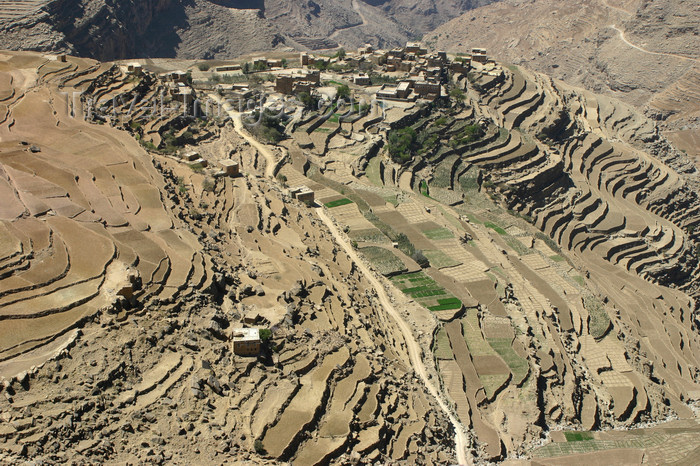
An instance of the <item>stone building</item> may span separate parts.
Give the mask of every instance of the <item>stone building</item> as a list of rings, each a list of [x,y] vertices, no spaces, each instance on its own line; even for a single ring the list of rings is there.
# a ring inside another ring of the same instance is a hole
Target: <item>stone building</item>
[[[256,356],[260,353],[261,347],[261,341],[259,331],[259,329],[251,328],[241,328],[233,330],[233,348],[234,354],[241,356]]]
[[[227,160],[223,160],[219,162],[219,166],[220,165],[225,175],[234,177],[240,175],[240,167],[238,162],[228,159]]]

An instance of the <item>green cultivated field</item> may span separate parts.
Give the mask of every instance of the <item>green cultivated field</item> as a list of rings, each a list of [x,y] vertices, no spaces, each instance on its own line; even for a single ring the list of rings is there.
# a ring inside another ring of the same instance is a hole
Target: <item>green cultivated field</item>
[[[326,207],[331,208],[337,207],[353,203],[354,202],[349,199],[346,198],[340,199],[326,203],[325,204]]]
[[[424,250],[423,253],[428,259],[431,265],[436,268],[450,267],[455,266],[460,264],[460,262],[456,261],[440,250]]]
[[[414,299],[420,304],[431,311],[456,310],[462,307],[462,302],[439,285],[431,278],[422,272],[415,272],[417,273],[405,274],[392,278],[392,282],[404,293]]]
[[[422,232],[426,237],[432,240],[436,240],[449,239],[453,238],[454,236],[451,231],[445,228],[439,228],[437,229],[429,230]]]

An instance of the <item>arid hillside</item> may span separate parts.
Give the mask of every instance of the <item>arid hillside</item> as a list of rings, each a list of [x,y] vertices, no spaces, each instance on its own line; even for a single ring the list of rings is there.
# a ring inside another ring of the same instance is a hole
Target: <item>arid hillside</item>
[[[390,301],[339,243],[322,215],[290,197],[277,181],[264,176],[275,168],[229,124],[208,124],[197,130],[200,151],[207,159],[239,162],[242,176],[223,176],[164,154],[149,154],[129,133],[101,120],[88,121],[74,92],[86,91],[99,106],[134,91],[156,96],[159,90],[152,74],[136,80],[111,65],[72,57],[65,62],[38,53],[0,53],[0,328],[0,462],[17,464],[25,460],[86,463],[127,462],[214,464],[227,458],[239,461],[294,460],[306,465],[335,459],[346,464],[352,457],[444,463],[453,461],[451,425],[435,397],[425,388],[416,372],[420,362],[414,337],[383,310]],[[267,331],[260,357],[240,357],[230,339],[243,324]],[[176,114],[149,121],[148,127],[170,129],[180,121]]]
[[[114,0],[89,0],[79,3],[63,0],[38,1],[0,1],[0,37],[3,47],[16,50],[65,51],[76,55],[104,60],[136,57],[231,58],[250,52],[289,47],[301,50],[334,48],[339,46],[356,47],[367,42],[384,47],[396,46],[418,37],[473,7],[485,4],[491,0],[323,0],[303,2],[291,0],[272,1],[256,0],[239,1],[227,0],[149,0],[142,2],[118,2]]]
[[[697,142],[700,135],[700,86],[699,39],[700,7],[697,2],[682,0],[644,1],[634,0],[583,0],[579,2],[506,0],[479,8],[441,26],[426,38],[429,44],[449,51],[462,52],[468,47],[483,46],[498,60],[529,67],[571,84],[616,97],[638,108],[659,122],[666,135],[681,149],[696,156],[700,155]]]
[[[406,463],[411,464],[482,463],[514,459],[540,464],[578,463],[593,455],[596,463],[698,463],[700,384],[698,300],[700,293],[700,200],[692,162],[668,143],[655,123],[629,104],[569,85],[519,65],[399,49],[381,65],[350,51],[345,65],[323,71],[303,66],[228,75],[232,83],[212,79],[232,62],[172,59],[111,62],[32,52],[0,53],[0,254],[0,462],[207,464],[227,462],[318,464]],[[329,100],[343,91],[355,97],[357,106]],[[409,81],[411,69],[421,67],[431,81]],[[265,95],[264,108],[247,109],[254,95]],[[292,75],[309,94],[284,87]],[[372,74],[358,81],[360,65]]]

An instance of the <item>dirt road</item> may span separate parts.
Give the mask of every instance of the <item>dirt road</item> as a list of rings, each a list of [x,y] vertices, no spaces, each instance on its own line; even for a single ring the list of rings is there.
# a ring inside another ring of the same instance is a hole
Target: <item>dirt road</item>
[[[236,111],[232,105],[224,101],[222,107],[232,119],[234,123],[234,128],[238,134],[248,142],[252,146],[257,149],[259,153],[265,157],[266,161],[266,168],[265,175],[270,178],[274,177],[274,172],[276,161],[274,154],[263,144],[259,142],[245,130],[242,120],[242,116],[240,112]],[[221,101],[216,95],[210,94],[209,97],[220,103]]]
[[[358,5],[357,0],[352,0],[352,7],[354,11],[358,14],[362,22],[359,24],[340,28],[334,31],[328,38],[332,39],[338,34],[349,29],[365,26],[367,23],[366,18],[360,10]]]
[[[449,418],[455,430],[455,444],[457,459],[460,464],[472,464],[471,458],[467,457],[467,438],[463,427],[428,377],[427,371],[423,362],[421,348],[415,339],[409,326],[391,302],[382,284],[360,258],[357,253],[347,240],[343,237],[333,221],[328,216],[323,207],[319,207],[316,211],[319,217],[330,230],[336,241],[345,251],[361,272],[369,281],[376,290],[378,298],[384,309],[396,322],[405,339],[413,369],[422,380],[428,391],[437,401],[440,407]]]
[[[614,25],[608,26],[613,29],[619,33],[619,38],[627,45],[637,50],[647,54],[672,57],[679,59],[687,60],[695,62],[700,62],[699,60],[681,55],[669,53],[657,52],[650,51],[634,44],[628,41],[625,36],[623,31]]]
[[[316,210],[319,217],[328,227],[338,244],[344,249],[361,272],[370,282],[377,292],[380,302],[385,310],[396,322],[406,341],[412,365],[416,373],[422,380],[428,391],[437,401],[442,410],[447,414],[455,430],[455,444],[457,459],[460,464],[471,464],[472,462],[467,455],[467,438],[463,427],[446,403],[439,392],[431,382],[422,359],[422,352],[410,328],[393,305],[386,292],[384,287],[360,258],[347,240],[343,237],[334,223],[326,213],[322,206]],[[236,131],[265,157],[267,161],[266,176],[274,177],[274,170],[275,158],[271,151],[265,145],[260,143],[247,133],[243,127],[242,115],[225,102],[223,108],[233,120]]]

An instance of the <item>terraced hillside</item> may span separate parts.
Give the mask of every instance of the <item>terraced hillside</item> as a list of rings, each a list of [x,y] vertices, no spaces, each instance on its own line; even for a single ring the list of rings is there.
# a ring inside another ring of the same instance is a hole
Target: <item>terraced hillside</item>
[[[497,60],[533,69],[571,84],[623,100],[657,121],[662,131],[698,162],[698,134],[697,115],[700,105],[692,84],[698,72],[698,63],[700,11],[696,2],[685,0],[661,0],[652,2],[635,0],[582,0],[566,3],[553,0],[522,2],[518,0],[502,0],[468,12],[426,35],[425,40],[435,48],[459,52],[470,46],[486,47]]]
[[[0,1],[0,20],[12,20],[21,18],[30,15],[47,3],[48,3],[48,0],[20,0],[16,1]]]
[[[2,118],[0,125],[0,218],[0,374],[3,378],[0,429],[0,462],[154,462],[215,463],[225,461],[292,461],[304,464],[350,461],[360,456],[378,461],[449,462],[455,458],[449,421],[414,373],[404,336],[379,304],[375,289],[312,211],[283,192],[276,181],[265,178],[265,160],[229,125],[221,125],[219,137],[200,141],[198,150],[213,163],[223,158],[239,161],[244,177],[224,177],[163,153],[149,153],[116,121],[83,121],[79,99],[65,99],[81,89],[104,99],[156,84],[148,74],[136,80],[109,65],[70,57],[65,64],[32,52],[0,55]],[[236,356],[230,338],[234,328],[252,326],[267,334],[260,357]]]
[[[476,82],[475,102],[488,103],[484,113],[494,116],[496,122],[512,132],[517,129],[532,144],[515,143],[512,151],[486,162],[482,156],[474,161],[480,167],[493,167],[497,162],[500,169],[486,178],[494,184],[494,191],[509,208],[532,219],[534,224],[563,247],[584,254],[590,252],[641,276],[665,285],[674,285],[691,293],[697,293],[698,261],[697,247],[698,201],[694,178],[685,179],[677,173],[687,167],[686,163],[659,134],[655,126],[631,107],[615,100],[572,89],[518,68],[506,71],[502,83],[485,91]]]
[[[521,68],[487,64],[455,78],[454,84],[465,91],[465,101],[453,97],[450,106],[388,102],[341,119],[309,111],[287,129],[293,138],[281,144],[290,156],[278,173],[290,186],[309,185],[376,271],[386,276],[404,295],[407,316],[426,308],[434,317],[431,346],[443,389],[470,438],[469,449],[476,458],[492,460],[532,454],[537,462],[561,462],[561,456],[589,452],[614,459],[626,445],[633,447],[626,459],[643,452],[660,457],[660,443],[642,443],[615,430],[625,441],[592,443],[590,448],[556,444],[536,451],[539,438],[558,428],[585,432],[628,427],[677,416],[688,421],[669,443],[683,446],[676,458],[693,459],[684,439],[696,436],[694,408],[700,395],[698,379],[697,286],[698,279],[697,224],[699,220],[694,175],[686,159],[667,144],[654,124],[626,104],[570,87]],[[391,133],[411,128],[414,139],[407,160],[391,156]]]

